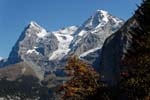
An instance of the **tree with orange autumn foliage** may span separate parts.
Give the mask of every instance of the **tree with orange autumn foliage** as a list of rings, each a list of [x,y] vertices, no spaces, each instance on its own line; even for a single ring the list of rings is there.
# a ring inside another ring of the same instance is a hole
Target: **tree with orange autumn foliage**
[[[65,83],[61,86],[60,90],[63,96],[62,97],[63,100],[86,100],[87,97],[91,95],[94,95],[96,92],[99,85],[97,82],[99,79],[99,74],[97,74],[95,70],[90,66],[86,63],[80,60],[79,60],[77,56],[75,56],[71,57],[68,61],[68,65],[67,63],[66,68],[68,71],[68,75],[73,77],[72,78],[70,81],[69,81]]]

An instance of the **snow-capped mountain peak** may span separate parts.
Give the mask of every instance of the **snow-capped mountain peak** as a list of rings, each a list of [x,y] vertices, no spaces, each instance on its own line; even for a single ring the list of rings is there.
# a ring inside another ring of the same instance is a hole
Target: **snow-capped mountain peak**
[[[75,33],[75,36],[71,43],[70,47],[71,49],[69,54],[73,54],[77,55],[81,58],[83,57],[85,60],[87,57],[87,60],[89,63],[91,58],[91,61],[94,65],[94,60],[92,60],[99,56],[96,56],[99,54],[96,54],[101,52],[101,47],[102,47],[105,40],[108,37],[113,33],[117,31],[124,23],[124,21],[123,20],[112,15],[106,11],[102,10],[98,10],[90,17],[79,27]],[[89,56],[90,55],[92,56]]]
[[[96,12],[99,12],[105,15],[109,14],[107,11],[98,9]]]
[[[26,33],[30,38],[31,35],[35,35],[39,37],[40,38],[42,38],[48,35],[48,32],[43,28],[35,22],[33,21],[31,21],[28,26],[26,32]]]
[[[94,22],[94,20],[97,20],[105,25],[105,24],[110,23],[111,24],[118,23],[122,23],[123,21],[123,20],[116,17],[112,15],[108,12],[104,10],[97,10],[95,14],[95,15],[92,16]]]
[[[34,26],[39,26],[35,21],[31,21],[29,24],[29,25]]]
[[[105,27],[110,25],[110,26],[114,27],[112,29],[113,34],[116,30],[117,29],[119,28],[117,27],[122,25],[124,21],[116,17],[111,15],[111,14],[104,10],[98,10],[89,18],[87,18],[89,19],[85,21],[84,24],[80,27],[79,28],[75,34],[79,36],[83,36],[84,34],[91,33],[96,33],[100,31],[105,29]]]
[[[106,22],[110,21],[109,20],[108,17],[110,16],[108,12],[103,10],[97,10],[95,15],[99,14],[97,15],[100,16],[100,19]]]
[[[0,56],[0,61],[3,60],[2,56],[1,58]]]
[[[113,16],[106,11],[102,10],[98,10],[89,18],[79,27],[75,33],[75,37],[71,44],[73,50],[77,52],[77,54],[80,54],[84,52],[88,49],[92,49],[98,47],[102,48],[101,47],[103,44],[106,38],[112,34],[113,33],[117,31],[124,23],[124,21],[114,16]],[[84,49],[85,47],[85,51]]]
[[[99,10],[90,17],[80,26],[79,27],[75,26],[72,26],[60,29],[58,31],[48,32],[34,21],[31,21],[29,24],[22,33],[18,40],[12,49],[12,50],[8,58],[8,64],[12,64],[17,63],[21,61],[25,61],[29,63],[34,64],[33,69],[43,75],[43,72],[48,71],[54,72],[51,71],[55,70],[54,66],[64,66],[62,65],[66,63],[68,57],[72,55],[72,54],[80,56],[85,58],[86,55],[93,54],[92,52],[96,52],[97,54],[96,50],[100,51],[101,47],[103,44],[105,39],[122,26],[123,22],[123,21],[116,17],[111,16],[108,12],[101,10]]]

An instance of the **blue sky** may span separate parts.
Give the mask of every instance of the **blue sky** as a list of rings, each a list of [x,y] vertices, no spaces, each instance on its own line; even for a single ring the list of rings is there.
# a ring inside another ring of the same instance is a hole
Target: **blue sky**
[[[35,21],[40,25],[49,31],[53,31],[67,26],[75,25],[79,25],[81,24],[88,18],[98,9],[106,10],[112,14],[113,15],[123,19],[126,20],[133,15],[134,11],[135,9],[136,11],[136,4],[140,4],[141,0],[0,0],[0,56],[5,57],[7,57],[13,45],[14,45],[25,26],[27,26],[30,21]]]

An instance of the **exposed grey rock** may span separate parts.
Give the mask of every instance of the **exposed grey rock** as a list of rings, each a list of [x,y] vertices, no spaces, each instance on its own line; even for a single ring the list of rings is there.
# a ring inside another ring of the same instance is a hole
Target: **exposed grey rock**
[[[102,49],[101,64],[100,63],[101,71],[100,69],[102,76],[102,81],[104,81],[112,85],[118,84],[116,83],[119,81],[120,77],[120,66],[121,62],[124,57],[124,56],[127,52],[128,49],[131,48],[132,41],[132,37],[130,33],[131,29],[135,27],[138,27],[138,25],[134,17],[131,18],[123,25],[121,29],[119,29],[116,33],[112,35],[108,38],[106,40],[104,44]]]
[[[77,55],[79,55],[91,49],[93,49],[97,47],[101,48],[106,38],[112,34],[113,33],[117,31],[124,23],[124,21],[118,18],[113,16],[107,12],[102,10],[97,10],[97,12],[86,21],[84,23],[81,27],[79,27],[77,31],[75,33],[75,37],[74,41],[72,41],[71,53],[73,53]]]
[[[107,12],[106,11],[98,10],[97,12],[86,21],[85,20],[84,24],[79,27],[75,26],[67,27],[54,32],[48,32],[43,28],[36,23],[35,22],[31,22],[24,30],[16,43],[12,49],[9,56],[7,62],[0,65],[4,66],[17,63],[22,61],[27,62],[27,63],[32,65],[32,69],[40,75],[44,75],[49,72],[52,74],[55,74],[59,72],[61,76],[64,73],[58,70],[58,69],[65,65],[67,60],[72,54],[80,56],[85,53],[87,54],[83,57],[80,58],[85,59],[90,59],[89,62],[91,64],[97,69],[97,64],[100,62],[96,59],[99,59],[100,55],[100,50],[104,42],[104,40],[114,32],[118,30],[124,22],[120,19],[111,15]],[[94,48],[98,48],[98,51],[92,51],[96,49]]]
[[[25,28],[25,29],[22,33],[12,50],[10,54],[7,62],[6,65],[17,63],[21,61],[25,61],[33,65],[33,69],[34,69],[40,73],[44,73],[45,69],[44,67],[47,65],[48,65],[48,61],[49,55],[51,55],[54,50],[56,50],[58,45],[57,44],[58,42],[56,38],[53,34],[48,32],[37,24],[38,23],[32,22]]]
[[[81,54],[80,59],[88,63],[93,66],[96,71],[99,71],[100,69],[100,63],[101,53],[101,49],[96,49],[96,51],[91,52],[84,56],[82,56]]]

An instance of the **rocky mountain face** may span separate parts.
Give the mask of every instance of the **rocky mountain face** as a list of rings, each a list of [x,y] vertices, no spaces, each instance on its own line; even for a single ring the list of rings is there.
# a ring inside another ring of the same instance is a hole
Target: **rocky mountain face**
[[[99,47],[100,49],[103,44],[105,39],[113,33],[117,31],[120,27],[121,26],[122,26],[124,22],[118,18],[111,15],[107,12],[102,10],[97,10],[95,14],[88,19],[88,20],[84,22],[84,24],[80,27],[78,29],[75,33],[75,38],[73,42],[72,43],[73,47],[72,45],[72,52],[73,52],[77,55],[79,55],[91,49],[92,49]]]
[[[36,23],[32,22],[27,26],[16,43],[12,50],[8,59],[6,60],[2,59],[0,65],[6,67],[0,68],[0,99],[9,100],[21,100],[25,99],[32,100],[58,100],[57,97],[52,97],[53,94],[59,84],[64,82],[70,80],[70,77],[66,77],[63,72],[63,67],[59,67],[65,63],[67,58],[72,55],[78,55],[80,59],[84,60],[94,66],[96,70],[100,71],[101,80],[104,84],[107,83],[111,85],[115,85],[112,90],[110,89],[104,89],[104,94],[107,99],[116,99],[123,100],[121,99],[129,100],[134,99],[145,100],[149,100],[149,95],[150,91],[149,86],[150,78],[149,80],[150,62],[150,27],[149,23],[150,15],[150,0],[145,0],[141,7],[137,10],[133,16],[123,25],[123,21],[111,15],[105,11],[99,10],[79,27],[75,26],[64,28],[54,32],[48,32]],[[97,95],[103,95],[100,89],[100,93]],[[100,63],[100,67],[95,65],[99,65]]]
[[[70,54],[74,54],[79,56],[81,58],[85,58],[82,60],[88,61],[88,63],[89,63],[97,69],[97,66],[98,68],[100,62],[99,61],[100,55],[101,48],[106,38],[110,36],[110,35],[118,30],[124,23],[124,21],[118,18],[113,16],[106,11],[101,10],[97,10],[96,13],[83,23],[83,25],[81,25],[75,33],[75,35],[74,39],[71,44],[71,49]],[[92,57],[91,58],[91,59],[88,58]]]
[[[73,55],[78,55],[79,58],[87,62],[93,66],[97,70],[99,70],[99,66],[100,62],[99,60],[101,56],[101,48],[106,38],[118,30],[124,23],[124,21],[118,18],[113,16],[107,12],[102,10],[97,10],[95,14],[89,18],[80,26],[72,26],[60,29],[60,30],[52,32],[47,31],[35,22],[31,22],[24,30],[17,41],[9,55],[8,59],[4,59],[0,60],[0,66],[3,68],[0,68],[0,86],[2,86],[0,90],[0,96],[2,99],[11,100],[9,99],[16,100],[22,100],[25,98],[31,100],[49,100],[50,96],[52,96],[55,89],[58,85],[66,81],[70,80],[70,77],[67,77],[64,72],[64,66],[67,60],[67,58]]]
[[[43,28],[36,23],[35,22],[31,22],[25,29],[19,38],[17,42],[13,48],[9,56],[7,63],[9,64],[13,64],[21,61],[25,61],[31,63],[34,67],[34,65],[37,66],[33,69],[37,70],[42,73],[45,69],[45,68],[43,67],[47,65],[49,61],[48,60],[49,56],[53,54],[51,53],[56,50],[58,47],[58,42],[56,37],[52,34],[48,32]]]
[[[57,73],[57,69],[58,69],[66,63],[68,57],[72,55],[77,55],[82,59],[87,61],[91,64],[95,66],[98,65],[99,61],[97,60],[99,57],[100,50],[103,44],[105,39],[113,33],[117,31],[124,23],[124,21],[118,18],[113,16],[107,12],[102,10],[97,10],[95,14],[86,20],[82,25],[78,27],[76,26],[72,26],[64,28],[54,32],[49,32],[47,31],[35,22],[31,22],[24,30],[16,43],[12,49],[9,56],[7,60],[3,66],[9,65],[21,62],[22,61],[27,62],[32,65],[32,68],[34,71],[39,73],[39,76],[44,76],[46,72],[47,73]]]
[[[130,18],[116,33],[107,38],[102,48],[101,63],[100,65],[101,67],[102,80],[112,84],[116,84],[119,80],[120,75],[118,74],[120,74],[120,70],[119,66],[120,66],[122,60],[127,52],[128,49],[131,48],[132,40],[132,35],[130,33],[132,28],[137,27],[138,27],[138,24],[134,17]]]
[[[115,98],[111,97],[111,99],[126,100],[130,100],[137,99],[145,100],[150,99],[150,94],[149,96],[150,91],[150,87],[149,82],[150,84],[150,77],[149,79],[150,73],[150,22],[149,24],[150,16],[150,0],[143,0],[141,4],[130,19],[115,33],[108,38],[106,40],[102,48],[101,62],[100,66],[101,66],[100,72],[101,70],[101,78],[103,82],[112,87],[115,88],[112,93],[116,91]]]

